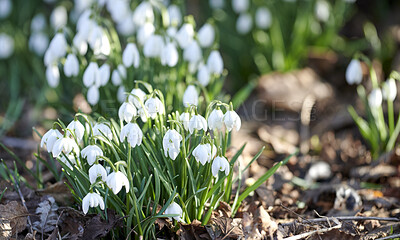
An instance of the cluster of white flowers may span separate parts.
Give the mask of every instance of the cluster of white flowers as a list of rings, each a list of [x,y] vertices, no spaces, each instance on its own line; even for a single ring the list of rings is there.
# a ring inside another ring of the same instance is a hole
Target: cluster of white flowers
[[[14,52],[14,39],[9,35],[3,32],[0,32],[0,60],[9,58]],[[11,13],[12,11],[13,5],[11,0],[0,0],[0,20],[7,18]]]
[[[37,55],[42,57],[48,47],[49,43],[49,38],[47,34],[46,35],[47,24],[46,19],[44,15],[39,13],[39,14],[35,15],[32,20],[31,23],[31,34],[29,38],[29,49]]]
[[[271,26],[272,22],[272,15],[269,9],[265,6],[261,6],[256,8],[254,16],[250,13],[250,0],[232,0],[232,8],[235,13],[239,15],[236,21],[236,29],[238,33],[243,35],[247,34],[252,30],[253,26],[254,21],[257,28],[263,30],[267,30]]]

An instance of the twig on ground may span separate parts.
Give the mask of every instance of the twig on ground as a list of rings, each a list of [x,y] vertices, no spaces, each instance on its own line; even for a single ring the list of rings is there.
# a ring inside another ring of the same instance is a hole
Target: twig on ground
[[[20,189],[19,184],[17,181],[15,176],[14,173],[11,172],[11,173],[13,180],[14,183],[18,193],[21,200],[22,204],[28,213],[29,213],[29,211],[25,203],[25,200]],[[27,218],[29,226],[30,233],[34,234],[33,233],[32,223],[29,214],[27,217]]]
[[[302,219],[308,223],[315,223],[326,222],[335,218],[336,219],[340,221],[357,221],[372,220],[385,221],[400,222],[400,219],[392,217],[372,217],[354,216],[345,216],[341,217],[328,217],[312,219]],[[296,220],[295,221],[288,223],[281,223],[282,226],[289,226],[299,222],[300,221]]]
[[[375,240],[385,240],[397,238],[400,238],[400,234],[395,234],[393,235],[392,235],[384,237],[377,239]]]
[[[284,240],[296,240],[305,238],[312,235],[316,233],[322,233],[330,231],[334,229],[338,229],[341,228],[342,224],[340,222],[335,226],[331,227],[322,229],[316,230],[309,232],[304,233],[297,235],[285,238],[282,239]]]

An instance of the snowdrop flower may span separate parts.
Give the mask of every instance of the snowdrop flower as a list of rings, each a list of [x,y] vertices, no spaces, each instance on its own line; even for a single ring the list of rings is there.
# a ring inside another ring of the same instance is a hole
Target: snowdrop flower
[[[128,123],[121,129],[120,140],[123,143],[126,137],[129,144],[130,144],[133,149],[136,146],[140,146],[143,138],[143,133],[138,124],[134,123]]]
[[[112,189],[112,190],[114,194],[118,194],[124,185],[127,193],[129,192],[129,189],[130,187],[128,179],[122,172],[118,171],[119,172],[113,172],[110,174],[108,176],[106,180],[107,186]]]
[[[100,95],[99,90],[97,86],[92,86],[88,89],[87,96],[87,100],[90,105],[92,105],[92,106],[97,104],[99,100]]]
[[[152,36],[155,31],[155,28],[153,24],[151,23],[145,23],[144,25],[140,27],[137,33],[137,38],[140,45],[144,45],[150,37],[151,36]]]
[[[213,50],[210,54],[207,60],[207,67],[210,73],[219,75],[222,74],[224,65],[223,66],[223,61],[221,56],[219,52],[217,50]]]
[[[78,142],[82,140],[85,132],[85,128],[81,122],[77,120],[73,120],[67,125],[67,129],[71,130],[74,134]],[[71,134],[69,131],[68,134]]]
[[[183,104],[185,107],[189,107],[193,105],[196,106],[198,105],[198,98],[199,96],[197,91],[194,85],[189,85],[185,91],[183,97]]]
[[[346,70],[346,80],[349,85],[358,84],[360,84],[363,78],[362,66],[361,65],[360,61],[356,59],[353,59],[349,64]]]
[[[112,132],[110,128],[107,124],[103,123],[98,123],[94,125],[93,130],[93,136],[102,136],[104,135],[107,139],[112,140],[113,136]]]
[[[154,15],[153,10],[151,4],[147,1],[143,1],[138,5],[134,11],[133,16],[133,21],[137,26],[141,26],[145,24],[147,22],[153,23],[154,21]]]
[[[88,211],[89,207],[93,208],[99,206],[101,210],[104,210],[104,201],[102,197],[99,194],[95,193],[88,193],[82,200],[82,209],[85,215]]]
[[[90,87],[94,85],[99,86],[100,86],[100,81],[99,68],[97,63],[95,62],[90,62],[83,75],[83,83],[85,86],[86,87]]]
[[[177,131],[173,129],[169,129],[166,133],[163,138],[163,146],[165,158],[169,156],[172,160],[175,160],[178,155],[180,151],[180,142],[181,142],[183,138],[182,137]]]
[[[181,123],[182,122],[183,125],[185,130],[188,131],[189,129],[190,114],[188,112],[184,112],[180,115],[179,119]]]
[[[81,152],[81,154],[84,159],[85,157],[87,161],[90,166],[94,164],[97,159],[97,157],[102,156],[103,156],[103,152],[101,148],[96,145],[87,145]]]
[[[175,39],[177,32],[178,31],[176,27],[172,26],[171,26],[169,27],[168,27],[166,32],[168,37]]]
[[[52,12],[50,18],[50,22],[52,26],[55,30],[65,27],[67,23],[68,19],[67,11],[65,7],[63,6],[57,6]]]
[[[0,19],[2,19],[7,18],[10,14],[12,10],[12,4],[11,0],[0,0]]]
[[[152,119],[155,119],[157,115],[157,113],[162,114],[164,113],[164,107],[161,101],[161,100],[156,97],[153,97],[146,100],[145,105],[147,111],[149,115]]]
[[[236,131],[240,131],[239,130],[241,126],[241,120],[237,113],[235,111],[231,110],[226,112],[223,118],[223,120],[227,129],[229,132],[233,129],[234,129],[235,127]]]
[[[46,71],[46,78],[50,87],[54,88],[58,86],[60,77],[59,69],[58,69],[57,65],[51,64],[53,65],[47,66]]]
[[[241,13],[247,11],[249,7],[249,0],[232,0],[232,7],[234,11],[234,12],[239,13]]]
[[[49,153],[52,152],[53,147],[55,142],[59,139],[63,137],[63,135],[56,129],[50,129],[44,134],[41,140],[41,142],[40,146],[43,147],[45,144],[47,149],[47,150]]]
[[[324,0],[319,0],[316,2],[315,9],[315,14],[318,20],[322,22],[327,22],[329,18],[330,14],[330,6],[328,2]]]
[[[52,149],[52,153],[54,157],[57,157],[63,152],[67,155],[73,151],[78,155],[79,153],[79,148],[74,139],[67,137],[62,137],[55,141],[55,142]]]
[[[134,34],[135,30],[136,30],[135,26],[133,22],[133,14],[129,14],[125,19],[117,23],[117,26],[116,26],[119,33],[126,37],[128,37]]]
[[[208,23],[207,23],[203,25],[198,32],[198,38],[200,46],[204,48],[210,47],[213,43],[215,39],[215,33],[214,29],[212,25]]]
[[[146,93],[142,91],[142,90],[138,88],[135,88],[131,90],[131,95],[129,95],[128,100],[135,105],[137,109],[141,109],[142,107],[142,103],[143,105],[145,100],[146,94]]]
[[[206,65],[202,64],[200,64],[197,75],[197,78],[200,84],[205,87],[209,84],[210,80],[210,73]]]
[[[182,220],[182,216],[183,212],[182,209],[177,203],[173,202],[166,208],[165,213],[166,215],[173,214],[177,214],[178,216],[173,217],[176,221],[181,222]],[[172,218],[170,216],[169,219],[171,222],[172,220]]]
[[[143,122],[147,122],[148,114],[146,109],[144,108],[140,108],[142,109],[138,109],[138,113],[140,117]]]
[[[197,162],[199,162],[203,165],[207,164],[206,163],[211,161],[213,157],[215,157],[216,152],[216,148],[214,145],[212,150],[210,143],[208,143],[206,144],[200,144],[194,149],[192,153],[195,158]]]
[[[101,176],[101,180],[105,182],[107,177],[107,173],[105,168],[102,165],[98,164],[94,164],[89,170],[89,179],[91,184],[94,184],[99,176],[100,178]]]
[[[189,122],[189,132],[192,134],[196,128],[197,131],[198,130],[202,130],[207,131],[207,122],[203,116],[197,114],[197,115],[192,116],[192,117]]]
[[[179,44],[179,46],[183,49],[185,49],[193,40],[194,34],[194,30],[192,25],[188,23],[186,23],[182,25],[182,26],[176,34],[175,38]]]
[[[137,115],[137,111],[135,106],[130,102],[128,101],[129,102],[124,102],[120,107],[118,112],[119,118],[123,121],[127,121],[125,122],[130,123],[133,117],[134,117]]]
[[[126,93],[125,88],[122,84],[121,87],[120,85],[117,91],[117,98],[118,102],[123,103],[126,99]]]
[[[169,6],[167,10],[168,12],[169,17],[170,25],[178,26],[181,25],[182,19],[182,15],[180,10],[178,6],[173,4]]]
[[[272,20],[272,18],[271,13],[269,9],[265,7],[261,7],[256,10],[255,21],[257,27],[261,29],[267,29],[271,26]]]
[[[382,88],[383,99],[390,101],[394,101],[397,95],[397,88],[396,84],[395,79],[391,78],[384,82]]]
[[[209,5],[210,5],[212,9],[222,9],[224,6],[224,0],[209,0]]]
[[[65,38],[63,34],[61,33],[57,33],[53,38],[50,43],[49,45],[49,49],[46,51],[50,51],[51,53],[56,59],[64,57],[66,55],[67,47],[67,43]],[[49,62],[45,64],[47,65],[51,63],[52,62]]]
[[[200,61],[202,58],[202,52],[200,47],[197,41],[193,41],[184,49],[183,56],[184,60],[195,64],[196,63],[200,62]]]
[[[107,56],[110,54],[111,48],[109,40],[106,34],[102,28],[103,27],[101,27],[97,25],[95,26],[94,26],[91,32],[88,40],[89,44],[93,51],[95,55],[97,55],[102,54]]]
[[[113,70],[113,72],[111,78],[113,85],[118,86],[122,84],[122,79],[125,79],[127,76],[127,72],[124,66],[122,65],[118,65],[117,69]]]
[[[79,63],[77,57],[73,54],[68,54],[68,55],[64,64],[64,72],[67,77],[76,76],[78,76],[79,72]]]
[[[0,33],[0,59],[5,59],[9,57],[13,54],[14,50],[14,41],[11,37],[4,33]]]
[[[100,81],[99,85],[101,86],[105,86],[108,82],[110,78],[110,66],[106,63],[104,63],[99,69],[99,75]]]
[[[46,27],[46,19],[44,15],[40,13],[34,16],[31,22],[31,32],[38,32],[43,31]]]
[[[368,97],[368,102],[371,108],[377,108],[381,106],[382,102],[382,93],[380,89],[378,88],[374,88],[376,89],[373,89]]]
[[[230,175],[229,174],[230,168],[229,163],[226,158],[221,156],[217,156],[214,160],[212,164],[212,173],[214,177],[217,177],[219,171],[224,171],[226,176]]]
[[[73,45],[78,51],[81,55],[85,55],[87,53],[88,45],[86,41],[85,40],[84,36],[79,32],[78,32],[73,39]]]
[[[144,45],[143,52],[144,56],[148,57],[150,58],[159,57],[161,56],[161,52],[164,47],[164,43],[163,38],[159,35],[153,35],[148,38]]]
[[[47,35],[41,32],[35,32],[30,36],[29,41],[29,49],[39,56],[43,56],[43,55],[46,51],[48,47],[49,41],[49,39]]]
[[[253,23],[252,22],[252,18],[250,14],[246,13],[241,13],[243,14],[240,14],[237,20],[236,25],[236,29],[238,33],[243,35],[247,34],[251,31]]]
[[[131,17],[132,22],[133,24],[133,17],[134,16],[130,15],[130,10],[129,1],[123,0],[114,0],[113,2],[109,1],[107,7],[113,20],[117,23],[119,23],[123,21],[125,19],[129,17]]]
[[[136,68],[140,67],[139,66],[140,57],[139,52],[135,44],[133,43],[128,43],[123,53],[122,58],[123,63],[125,66],[126,67],[134,66]]]
[[[161,64],[165,66],[166,65],[170,67],[174,67],[177,63],[179,59],[179,54],[174,43],[170,42],[168,42],[163,49],[162,48],[160,59],[161,57]]]
[[[74,155],[73,154],[70,154],[66,155],[61,155],[58,159],[63,163],[69,168],[72,170],[73,170],[73,166],[71,165],[76,165],[77,163],[77,162]]]
[[[223,119],[224,115],[222,111],[223,110],[218,109],[214,109],[210,114],[208,118],[208,125],[210,130],[222,130],[224,126],[224,122]]]

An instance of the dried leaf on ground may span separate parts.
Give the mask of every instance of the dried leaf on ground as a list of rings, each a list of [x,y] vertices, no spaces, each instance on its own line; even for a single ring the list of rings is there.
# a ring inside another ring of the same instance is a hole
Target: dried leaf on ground
[[[122,218],[118,217],[115,213],[115,212],[108,209],[107,213],[108,217],[108,220],[103,220],[99,214],[92,217],[86,224],[83,235],[83,239],[96,239],[104,237],[113,229],[118,226],[121,222]]]
[[[40,219],[39,221],[35,221],[33,224],[33,228],[39,232],[43,232],[45,233],[53,231],[56,227],[58,220],[58,212],[57,214],[58,207],[56,203],[55,204],[55,199],[51,196],[47,196],[43,198],[43,199],[39,204],[39,205],[36,209],[35,213],[39,215]]]
[[[182,224],[181,223],[180,228],[177,232],[177,235],[183,240],[208,240],[215,239],[210,237],[210,235],[205,227],[201,225],[201,221],[195,220],[190,224]]]
[[[57,182],[53,184],[50,184],[52,185],[46,187],[45,189],[37,190],[36,193],[41,196],[48,195],[52,195],[50,196],[54,197],[55,201],[61,205],[59,206],[67,206],[73,203],[73,197],[70,190],[66,185],[64,182]]]
[[[28,212],[22,205],[15,201],[12,201],[5,205],[0,205],[0,237],[8,238],[9,237],[24,230],[26,228],[27,224],[27,217],[29,213]]]

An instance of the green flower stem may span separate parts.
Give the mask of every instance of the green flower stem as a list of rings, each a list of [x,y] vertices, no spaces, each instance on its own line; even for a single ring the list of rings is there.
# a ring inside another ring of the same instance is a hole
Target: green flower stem
[[[391,136],[393,134],[394,128],[394,114],[393,105],[393,101],[389,100],[387,102],[388,110],[388,114],[389,130],[389,135]]]

